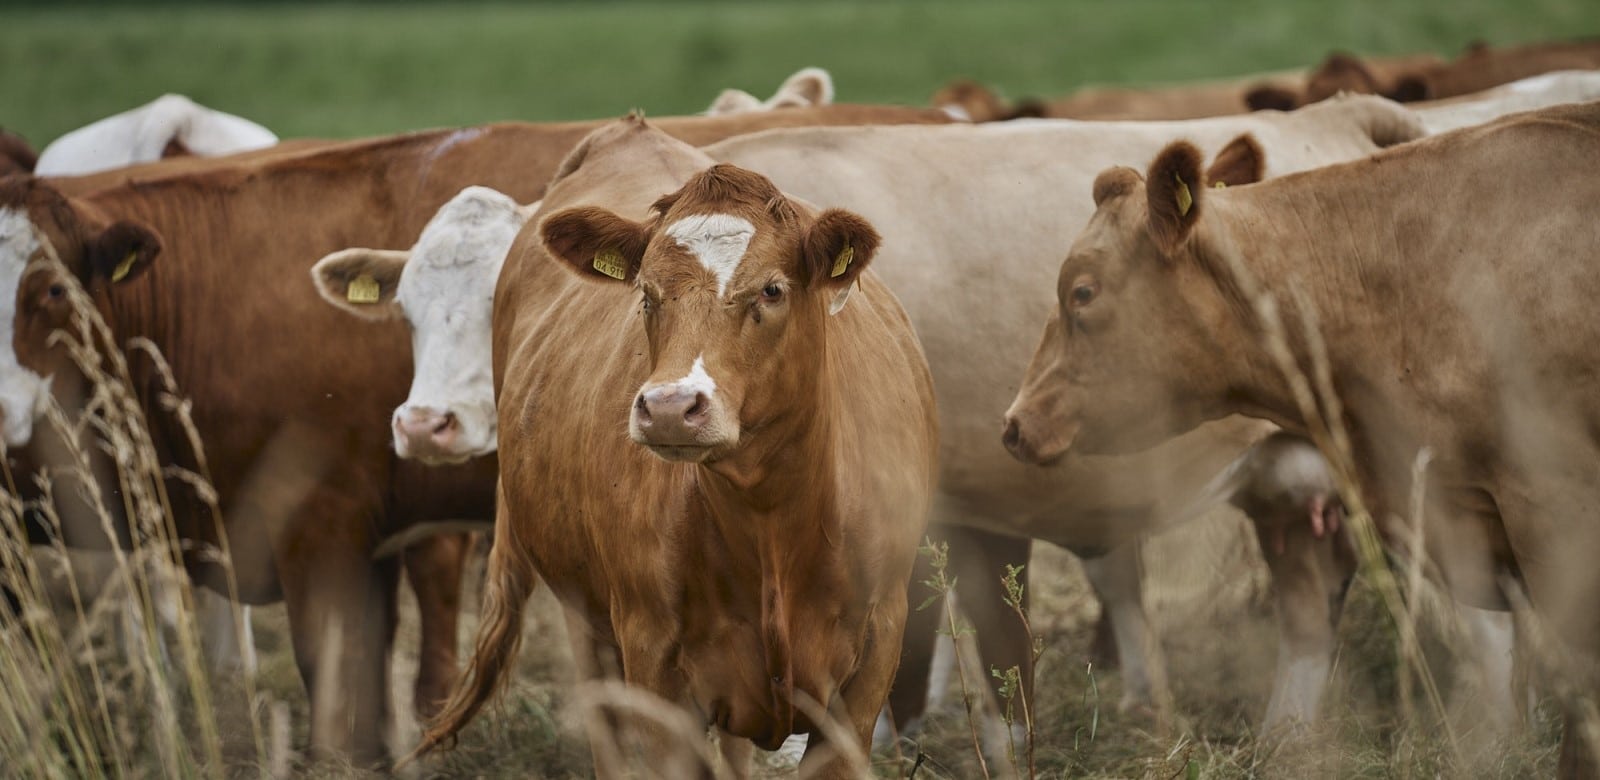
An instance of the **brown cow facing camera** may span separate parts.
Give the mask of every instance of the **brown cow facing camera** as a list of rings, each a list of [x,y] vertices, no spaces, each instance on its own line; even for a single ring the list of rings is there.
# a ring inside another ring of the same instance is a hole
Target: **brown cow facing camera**
[[[583,678],[614,678],[687,709],[698,722],[719,729],[737,767],[752,743],[774,750],[792,733],[811,735],[802,771],[849,776],[848,751],[865,752],[898,664],[910,573],[925,526],[936,466],[937,425],[930,374],[905,312],[868,269],[880,238],[862,218],[837,209],[818,210],[787,197],[764,177],[712,159],[633,117],[596,131],[573,151],[506,257],[495,294],[492,333],[501,469],[500,496],[482,625],[469,675],[423,744],[428,750],[464,727],[509,671],[527,598],[541,577],[564,603]],[[598,775],[622,772],[613,738],[644,739],[652,771],[660,771],[664,735],[618,713],[591,737]],[[855,746],[831,745],[844,733]]]

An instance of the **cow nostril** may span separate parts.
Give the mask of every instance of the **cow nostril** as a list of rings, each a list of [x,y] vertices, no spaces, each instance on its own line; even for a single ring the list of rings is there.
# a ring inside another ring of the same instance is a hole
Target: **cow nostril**
[[[708,405],[708,398],[703,394],[697,393],[693,404],[685,413],[685,419],[693,418],[705,415]]]
[[[432,432],[435,435],[444,433],[456,427],[457,419],[453,412],[446,412],[439,423],[435,427]]]
[[[643,393],[639,393],[636,397],[634,408],[636,416],[641,423],[649,423],[651,420],[650,412]]]
[[[1013,451],[1018,448],[1020,441],[1020,427],[1014,418],[1007,421],[1006,427],[1003,433],[1002,440],[1004,446]]]

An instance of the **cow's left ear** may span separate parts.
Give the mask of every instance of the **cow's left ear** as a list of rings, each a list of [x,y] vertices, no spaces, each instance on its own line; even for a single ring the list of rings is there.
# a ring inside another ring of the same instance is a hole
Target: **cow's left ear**
[[[879,234],[865,219],[851,212],[835,208],[830,208],[823,211],[806,230],[801,241],[801,273],[806,284],[814,289],[830,288],[836,291],[849,288],[871,261],[881,241]]]
[[[1179,141],[1168,145],[1152,162],[1147,177],[1146,189],[1150,234],[1160,249],[1171,256],[1180,247],[1189,235],[1200,214],[1204,189],[1201,171],[1201,154],[1191,143]]]
[[[88,287],[97,284],[118,284],[138,278],[161,251],[161,240],[153,231],[141,225],[127,221],[118,221],[107,228],[92,240],[88,248],[86,268],[87,278],[83,280]]]
[[[1206,187],[1239,186],[1262,181],[1265,165],[1265,155],[1260,145],[1251,133],[1245,133],[1238,136],[1219,151],[1206,173]]]

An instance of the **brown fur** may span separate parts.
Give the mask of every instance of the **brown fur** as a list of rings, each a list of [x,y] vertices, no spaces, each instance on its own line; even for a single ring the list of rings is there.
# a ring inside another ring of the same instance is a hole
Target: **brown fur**
[[[801,250],[801,267],[805,272],[804,281],[814,287],[843,287],[854,283],[875,254],[881,241],[877,232],[861,217],[840,209],[827,209],[821,213],[803,235]],[[847,248],[851,248],[853,259],[839,277],[830,276],[837,257]]]
[[[1157,246],[1170,254],[1178,249],[1200,216],[1204,181],[1201,176],[1202,155],[1197,148],[1186,142],[1175,142],[1160,153],[1150,165],[1147,180],[1147,199],[1150,215],[1150,233]],[[1181,188],[1186,188],[1192,202],[1186,213],[1180,213],[1179,194]]]
[[[648,127],[620,125],[596,131],[582,165],[551,188],[542,205],[552,216],[518,236],[501,274],[494,307],[494,370],[501,428],[501,498],[490,575],[492,598],[469,673],[425,738],[421,751],[449,741],[497,690],[514,656],[519,616],[537,572],[565,603],[583,678],[621,675],[629,684],[692,708],[725,733],[772,748],[791,732],[811,732],[806,771],[825,760],[811,754],[827,739],[792,703],[802,693],[843,716],[849,731],[864,746],[891,681],[906,609],[906,587],[933,475],[931,386],[906,318],[875,277],[858,277],[862,290],[837,317],[826,314],[827,291],[792,283],[778,303],[755,298],[775,277],[794,280],[814,250],[860,241],[856,265],[866,266],[876,239],[860,218],[836,212],[825,222],[750,171],[720,165]],[[668,462],[618,433],[641,389],[686,375],[692,357],[717,377],[711,405],[737,416],[738,441],[690,462]],[[650,240],[664,224],[707,212],[740,216],[757,227],[743,260],[720,300],[700,263],[670,240]],[[593,249],[623,235],[633,247],[642,233],[646,248],[627,283],[586,272],[581,279],[558,264],[586,269]],[[768,318],[726,319],[728,301],[771,307]],[[653,292],[664,314],[639,314],[638,288]],[[596,750],[597,774],[614,772],[610,753]],[[819,767],[833,776],[845,770],[838,763]],[[643,727],[646,742],[666,738]],[[607,730],[633,724],[619,716]],[[552,265],[547,247],[567,262]]]
[[[37,153],[21,136],[0,128],[0,176],[15,173],[32,172],[37,162]]]
[[[120,343],[139,335],[151,339],[171,361],[181,391],[191,396],[211,475],[223,503],[243,597],[253,603],[286,599],[297,659],[315,704],[314,750],[367,762],[380,759],[388,687],[385,675],[394,622],[395,564],[370,561],[369,552],[378,540],[413,522],[491,514],[494,459],[444,469],[395,461],[388,435],[390,415],[409,385],[409,338],[399,322],[352,324],[310,290],[306,271],[319,257],[353,244],[382,247],[409,244],[440,205],[469,183],[495,187],[527,202],[535,199],[570,148],[598,122],[536,125],[512,124],[427,132],[215,159],[180,158],[143,167],[77,200],[0,193],[0,204],[27,206],[73,271],[82,275],[106,262],[89,258],[88,238],[118,219],[145,224],[161,238],[161,255],[143,274],[99,295],[97,302]],[[725,118],[663,119],[659,126],[697,145],[762,127],[871,122],[947,122],[935,111],[854,106],[832,106]],[[243,501],[257,456],[290,425],[307,433],[293,439],[328,467],[297,507],[271,507]],[[152,391],[146,398],[164,459],[197,469],[181,431]],[[215,542],[210,520],[186,484],[172,481],[178,524],[186,538]],[[48,313],[24,307],[18,334],[38,334],[37,345],[19,344],[31,368],[55,359],[61,348],[46,348]],[[345,626],[333,669],[319,662],[325,635],[335,621]],[[333,703],[316,694],[319,671],[342,680]],[[190,565],[200,579],[213,580],[218,572],[199,554]],[[147,364],[134,360],[140,390],[157,387]]]

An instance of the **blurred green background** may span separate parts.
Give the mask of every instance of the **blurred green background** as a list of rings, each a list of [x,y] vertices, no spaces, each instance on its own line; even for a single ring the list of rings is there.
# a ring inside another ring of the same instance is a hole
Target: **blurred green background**
[[[1474,38],[1501,44],[1600,33],[1600,5],[1594,0],[1462,0],[1429,2],[1253,0],[1011,0],[1003,2],[747,2],[615,2],[333,4],[243,3],[91,5],[67,2],[0,4],[0,123],[42,145],[61,133],[174,90],[265,124],[283,136],[341,137],[506,119],[549,120],[612,116],[638,106],[655,115],[700,112],[723,87],[737,86],[765,97],[793,69],[818,64],[833,72],[840,101],[921,104],[948,79],[964,75],[990,82],[1010,96],[1061,94],[1080,84],[1170,82],[1310,65],[1334,47],[1375,54],[1430,51],[1453,54]]]

